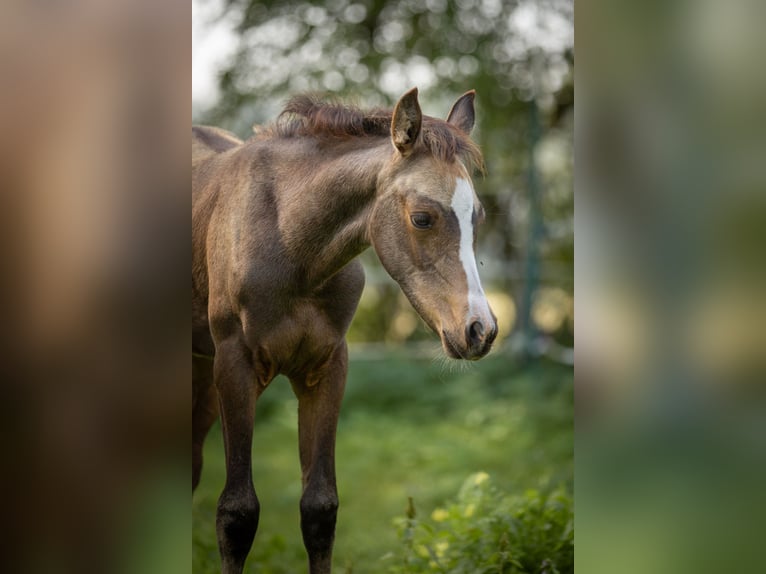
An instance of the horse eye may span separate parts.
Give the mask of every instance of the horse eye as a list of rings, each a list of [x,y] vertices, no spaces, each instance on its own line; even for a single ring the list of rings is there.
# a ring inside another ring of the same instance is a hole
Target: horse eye
[[[433,223],[432,220],[431,215],[425,212],[417,212],[412,214],[410,218],[412,223],[416,228],[421,229],[430,229]]]

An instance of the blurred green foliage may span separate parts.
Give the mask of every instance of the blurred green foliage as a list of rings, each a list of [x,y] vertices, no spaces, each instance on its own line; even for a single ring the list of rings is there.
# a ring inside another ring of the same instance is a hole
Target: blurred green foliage
[[[303,0],[225,0],[214,22],[226,24],[236,37],[235,45],[218,72],[218,99],[205,109],[195,108],[195,122],[218,125],[248,137],[252,125],[274,121],[287,97],[305,91],[327,92],[364,107],[391,106],[405,90],[417,84],[425,114],[444,117],[457,97],[469,89],[477,89],[477,127],[473,135],[484,151],[488,173],[474,182],[488,215],[479,236],[480,275],[501,316],[501,341],[515,328],[529,339],[542,334],[569,348],[573,343],[573,107],[574,95],[573,4],[570,0],[333,0],[321,3]],[[351,340],[402,342],[426,337],[409,306],[396,303],[397,289],[382,277],[375,257],[365,257],[372,303],[360,310],[365,320],[356,322]],[[560,306],[562,293],[569,302]]]
[[[578,310],[587,317],[588,331],[578,342],[578,387],[577,480],[578,536],[577,571],[593,574],[764,572],[763,542],[766,472],[766,337],[766,276],[762,253],[766,237],[766,139],[761,121],[766,111],[766,74],[760,73],[766,41],[763,31],[766,3],[749,0],[688,3],[599,1],[578,3],[578,52],[581,62],[577,82],[588,91],[578,102],[578,206]]]

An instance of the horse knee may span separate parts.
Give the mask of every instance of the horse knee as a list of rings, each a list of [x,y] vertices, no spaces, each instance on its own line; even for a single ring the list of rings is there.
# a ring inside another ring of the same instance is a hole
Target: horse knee
[[[306,492],[300,502],[301,520],[301,525],[305,545],[309,553],[320,552],[326,552],[330,550],[333,542],[338,508],[339,504],[336,492],[322,493]]]
[[[260,510],[260,505],[253,490],[244,495],[234,496],[224,493],[219,500],[217,511],[217,517],[216,524],[221,552],[225,556],[240,557],[244,560],[251,547],[258,525]]]

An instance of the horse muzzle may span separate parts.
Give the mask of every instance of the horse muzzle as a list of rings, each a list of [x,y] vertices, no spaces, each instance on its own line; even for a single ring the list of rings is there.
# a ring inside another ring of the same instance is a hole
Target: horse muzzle
[[[490,321],[478,319],[471,320],[462,332],[449,333],[445,330],[441,330],[441,338],[444,349],[450,358],[468,360],[477,360],[487,355],[497,335],[498,330],[496,321],[493,317]]]

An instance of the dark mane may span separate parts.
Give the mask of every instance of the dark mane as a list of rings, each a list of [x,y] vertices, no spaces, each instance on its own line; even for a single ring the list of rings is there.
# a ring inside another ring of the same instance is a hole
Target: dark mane
[[[274,124],[267,128],[256,128],[256,134],[260,136],[285,138],[305,136],[316,137],[349,138],[356,137],[390,137],[392,110],[380,108],[364,110],[337,102],[328,101],[316,95],[305,94],[296,96],[290,99]],[[418,145],[427,150],[435,157],[446,162],[452,162],[459,157],[469,169],[484,170],[483,157],[479,148],[468,135],[443,120],[424,115]]]

